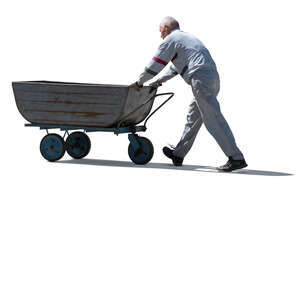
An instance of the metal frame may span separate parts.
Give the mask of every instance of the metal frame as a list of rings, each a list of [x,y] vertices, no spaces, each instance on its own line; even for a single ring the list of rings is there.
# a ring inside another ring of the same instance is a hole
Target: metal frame
[[[45,130],[52,129],[60,129],[61,131],[76,130],[83,130],[86,132],[112,132],[117,135],[119,134],[126,133],[133,133],[142,131],[146,131],[146,127],[142,125],[143,126],[131,126],[116,128],[106,128],[96,127],[78,126],[64,125],[44,124],[38,124],[40,123],[33,124],[29,123],[24,125],[26,126],[24,127],[39,127],[41,131],[42,130],[47,129]]]

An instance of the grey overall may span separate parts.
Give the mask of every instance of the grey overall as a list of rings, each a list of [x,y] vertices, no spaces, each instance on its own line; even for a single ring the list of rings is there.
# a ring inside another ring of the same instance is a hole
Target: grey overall
[[[203,122],[210,134],[214,137],[226,156],[230,156],[234,159],[244,159],[243,155],[237,146],[231,130],[228,124],[220,111],[220,107],[217,98],[216,98],[219,92],[220,86],[219,76],[217,72],[199,70],[194,73],[191,79],[191,85],[194,97],[189,107],[186,124],[182,136],[173,153],[175,156],[184,157],[188,153],[192,146],[202,124]]]

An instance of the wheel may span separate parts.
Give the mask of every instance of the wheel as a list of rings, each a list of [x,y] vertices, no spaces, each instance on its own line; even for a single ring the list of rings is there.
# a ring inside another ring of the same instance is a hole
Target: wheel
[[[75,159],[80,159],[86,156],[89,152],[91,148],[91,143],[89,138],[85,133],[77,131],[72,133],[67,137],[66,142],[66,150],[69,155]]]
[[[143,165],[143,164],[147,164],[152,158],[154,153],[154,149],[152,144],[150,140],[144,137],[139,137],[141,136],[137,137],[138,142],[140,145],[140,147],[135,153],[132,144],[130,143],[128,147],[128,153],[131,160],[136,164]]]
[[[40,151],[43,157],[47,160],[51,162],[57,161],[63,157],[65,153],[65,143],[63,139],[60,135],[56,134],[48,134],[42,138],[40,145]]]

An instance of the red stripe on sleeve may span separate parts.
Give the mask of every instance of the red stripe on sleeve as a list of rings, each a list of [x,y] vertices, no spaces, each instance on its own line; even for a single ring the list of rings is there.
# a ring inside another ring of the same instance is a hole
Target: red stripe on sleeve
[[[154,57],[151,59],[161,64],[166,65],[169,63],[156,57]]]
[[[172,59],[170,60],[172,61],[176,59],[178,55],[177,51],[176,53]]]

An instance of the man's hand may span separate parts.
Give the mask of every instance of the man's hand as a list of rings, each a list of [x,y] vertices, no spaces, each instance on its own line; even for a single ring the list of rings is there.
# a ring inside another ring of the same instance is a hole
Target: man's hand
[[[159,79],[149,84],[149,86],[156,88],[159,88],[157,87],[162,86],[162,83]]]
[[[130,89],[132,87],[133,88],[137,91],[141,91],[139,90],[143,87],[142,83],[141,85],[137,82],[132,83],[134,84],[129,85]]]

